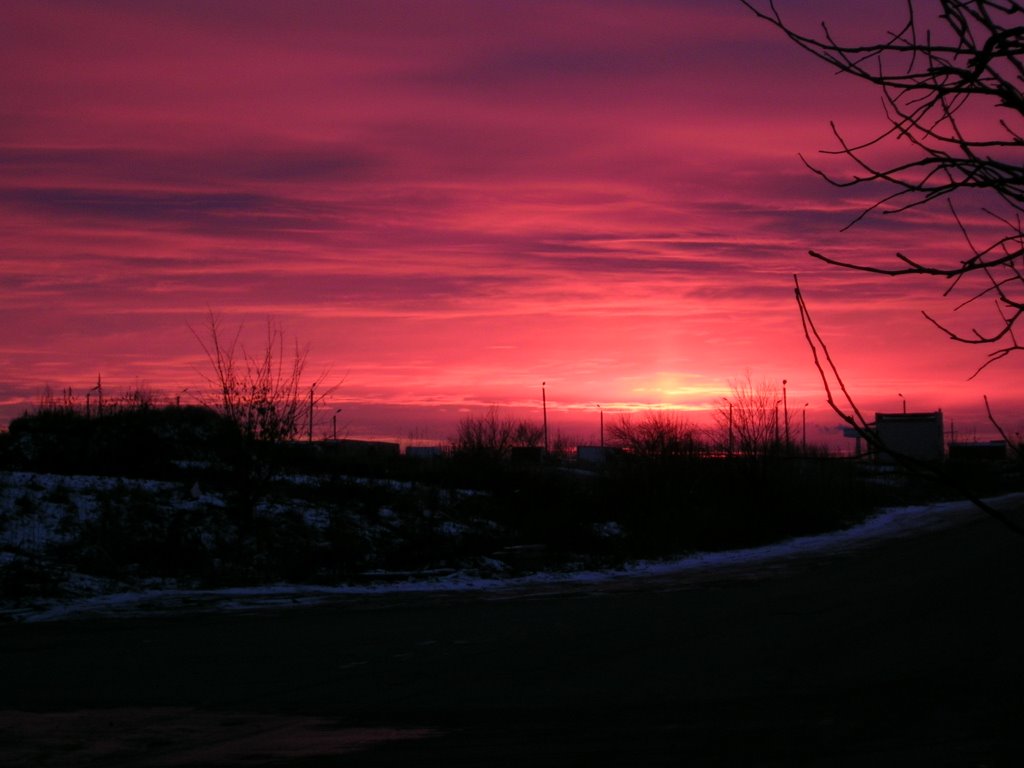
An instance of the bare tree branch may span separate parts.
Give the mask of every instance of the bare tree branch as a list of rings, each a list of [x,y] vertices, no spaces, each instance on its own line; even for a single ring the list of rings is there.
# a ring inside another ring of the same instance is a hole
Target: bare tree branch
[[[826,392],[828,405],[839,418],[857,432],[873,451],[886,453],[907,470],[930,477],[955,491],[959,495],[968,500],[976,507],[1015,533],[1024,536],[1024,527],[1008,517],[947,473],[939,472],[932,466],[893,449],[882,441],[874,427],[864,416],[855,403],[823,339],[815,325],[800,288],[798,276],[794,275],[794,292],[806,340],[811,351],[814,363]]]
[[[970,254],[953,264],[917,259],[897,252],[895,266],[839,260],[812,249],[811,257],[837,267],[885,276],[925,276],[950,281],[941,293],[947,297],[960,288],[974,292],[967,300],[959,300],[954,312],[984,297],[995,297],[994,330],[955,330],[926,312],[926,318],[957,343],[1000,346],[976,372],[1022,349],[1012,332],[1024,311],[1024,233],[1019,215],[1024,212],[1024,6],[1016,0],[906,0],[904,21],[893,31],[880,33],[874,43],[843,43],[825,22],[814,32],[800,32],[782,14],[775,0],[741,0],[757,17],[775,26],[798,46],[840,73],[877,86],[881,94],[883,126],[871,139],[851,143],[833,122],[831,128],[838,147],[822,153],[847,159],[853,171],[841,177],[800,156],[807,167],[830,184],[844,188],[868,185],[884,190],[843,229],[849,229],[873,214],[898,215],[946,199]],[[979,193],[989,199],[989,204],[978,209],[1004,228],[1000,235],[975,223],[974,234],[954,207],[976,206]],[[984,276],[984,285],[961,280],[972,273]],[[976,244],[983,235],[988,244]]]

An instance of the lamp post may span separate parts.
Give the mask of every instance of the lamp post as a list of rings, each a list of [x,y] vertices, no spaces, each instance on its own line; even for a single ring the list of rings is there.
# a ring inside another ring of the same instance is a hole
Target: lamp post
[[[604,429],[603,410],[600,404],[596,404],[599,410],[600,426],[600,447],[604,448],[605,444],[604,437]]]
[[[337,415],[343,410],[339,407],[332,416],[332,428],[333,440],[337,442]]]
[[[806,453],[806,410],[809,404],[810,403],[805,403],[803,407],[802,414],[802,444],[803,452]]]
[[[543,421],[544,443],[544,451],[546,455],[549,449],[548,430],[548,425],[546,407],[546,382],[542,382],[542,403]]]
[[[902,401],[902,410],[903,414],[907,414],[906,398],[901,394],[903,393],[898,393],[898,397],[900,397]]]

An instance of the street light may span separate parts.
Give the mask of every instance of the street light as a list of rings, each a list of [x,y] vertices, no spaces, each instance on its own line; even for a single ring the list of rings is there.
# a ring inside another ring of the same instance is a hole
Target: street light
[[[599,410],[600,424],[600,447],[604,448],[605,443],[604,438],[604,430],[603,411],[600,404],[596,404]]]
[[[907,414],[906,398],[900,393],[898,393],[898,397],[900,397],[902,401],[902,406],[903,414]]]
[[[810,403],[805,403],[803,407],[802,414],[802,444],[803,452],[806,453],[806,410],[809,404]]]
[[[337,442],[337,415],[343,410],[339,407],[334,413],[332,417],[333,436],[333,440]]]
[[[544,449],[545,455],[547,454],[549,449],[548,432],[548,426],[546,406],[546,382],[542,381],[542,399],[543,421],[544,443]]]

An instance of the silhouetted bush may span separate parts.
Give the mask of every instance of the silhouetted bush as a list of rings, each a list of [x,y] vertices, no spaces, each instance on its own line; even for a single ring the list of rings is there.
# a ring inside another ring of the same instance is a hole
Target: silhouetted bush
[[[491,408],[484,416],[467,416],[459,422],[452,443],[454,453],[465,460],[472,460],[479,465],[512,458],[515,449],[538,449],[543,445],[544,435],[544,427],[539,424],[502,415],[498,408]]]
[[[87,417],[82,413],[65,410],[45,410],[12,420],[0,460],[6,468],[44,472],[157,478],[178,475],[183,464],[191,467],[224,465],[236,462],[242,449],[240,435],[232,424],[212,410],[200,407],[172,407],[161,408],[146,407],[109,409],[102,417]]]

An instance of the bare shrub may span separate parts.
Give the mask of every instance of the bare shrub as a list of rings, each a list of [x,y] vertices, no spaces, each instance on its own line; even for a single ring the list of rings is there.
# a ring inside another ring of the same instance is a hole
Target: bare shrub
[[[637,456],[649,458],[696,456],[705,452],[707,447],[700,429],[683,417],[675,413],[660,411],[650,411],[635,421],[632,414],[624,414],[610,428],[610,436],[614,444]]]
[[[539,448],[543,443],[544,433],[543,426],[526,420],[518,420],[510,416],[503,415],[498,408],[492,407],[482,416],[467,416],[458,423],[456,434],[451,440],[454,452],[466,456],[474,456],[484,458],[507,458],[511,455],[513,448]]]
[[[765,379],[756,383],[748,372],[745,377],[730,382],[732,393],[715,412],[714,417],[720,431],[723,447],[728,453],[755,456],[765,455],[778,450],[781,446],[779,406],[783,402],[778,385]]]
[[[204,404],[218,409],[237,426],[246,440],[262,442],[280,442],[297,438],[311,411],[311,396],[314,404],[322,401],[337,387],[321,388],[327,374],[323,373],[307,385],[303,384],[309,350],[295,339],[288,340],[280,326],[268,319],[264,344],[254,353],[250,353],[240,341],[242,326],[232,334],[226,335],[218,318],[210,313],[205,336],[191,329],[206,355],[211,370],[202,375],[215,392],[210,402]]]

